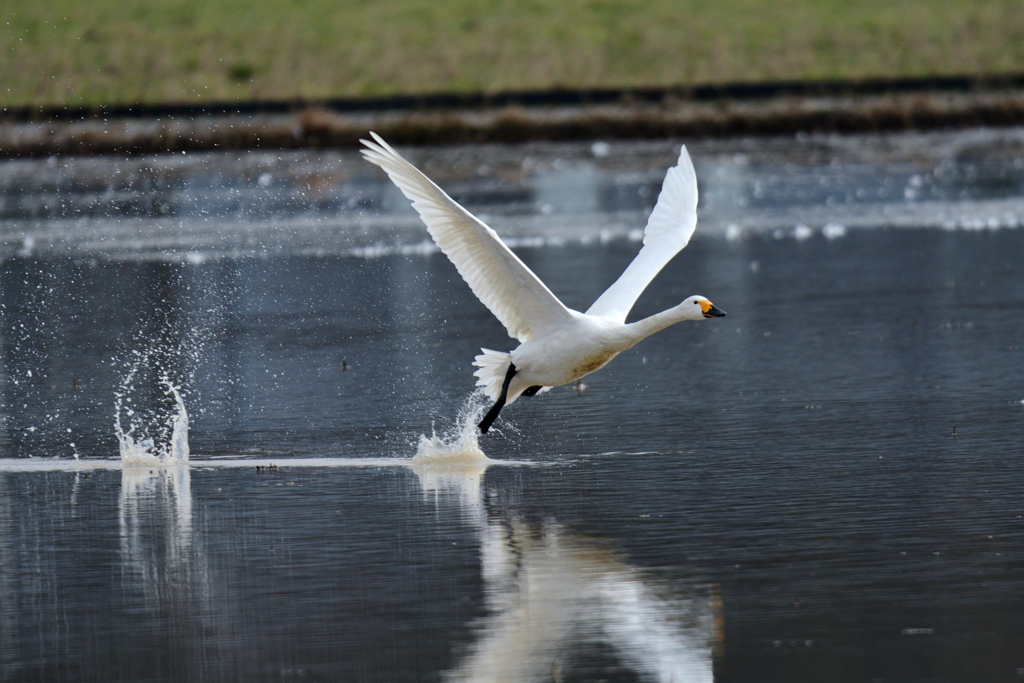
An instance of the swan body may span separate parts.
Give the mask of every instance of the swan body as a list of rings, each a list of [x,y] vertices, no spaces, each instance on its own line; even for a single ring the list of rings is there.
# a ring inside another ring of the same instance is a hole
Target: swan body
[[[584,314],[566,307],[489,227],[466,210],[396,152],[378,134],[371,132],[374,141],[363,140],[363,157],[382,168],[412,203],[439,248],[447,255],[478,298],[505,325],[510,337],[520,340],[520,345],[509,353],[485,349],[475,359],[477,383],[496,404],[479,425],[485,433],[503,406],[522,396],[573,382],[602,368],[618,354],[665,327],[686,320],[699,320],[726,315],[703,296],[691,296],[675,307],[633,323],[624,322],[636,299],[667,262],[687,244],[696,226],[697,189],[695,172],[684,145],[677,164],[669,170],[659,198],[647,224],[641,251],[616,282],[610,286]]]

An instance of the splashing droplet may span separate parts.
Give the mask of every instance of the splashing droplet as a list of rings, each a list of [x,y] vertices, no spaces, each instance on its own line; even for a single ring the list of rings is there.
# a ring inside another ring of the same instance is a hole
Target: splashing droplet
[[[135,441],[135,425],[130,426],[127,432],[122,428],[121,418],[121,396],[118,396],[115,423],[115,434],[118,440],[120,457],[124,466],[156,466],[187,463],[189,459],[188,428],[188,414],[179,390],[165,377],[163,381],[167,395],[173,397],[177,410],[171,417],[171,434],[169,442],[162,444],[157,444],[152,437],[143,437],[139,442]],[[128,411],[129,416],[134,413]]]
[[[434,433],[429,437],[421,434],[413,462],[419,464],[436,464],[440,465],[473,462],[485,462],[489,460],[486,455],[479,446],[478,439],[479,434],[477,424],[488,407],[487,398],[481,391],[471,395],[464,406],[460,409],[453,428],[439,435]]]

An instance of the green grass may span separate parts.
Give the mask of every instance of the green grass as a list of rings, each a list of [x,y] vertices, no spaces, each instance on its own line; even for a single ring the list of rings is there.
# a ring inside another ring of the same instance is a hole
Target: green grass
[[[710,82],[1014,72],[1024,70],[1024,3],[1020,0],[636,0],[476,0],[285,0],[246,2],[239,0],[6,0],[0,26],[0,105],[186,102],[355,96],[407,93],[605,86],[663,86]]]

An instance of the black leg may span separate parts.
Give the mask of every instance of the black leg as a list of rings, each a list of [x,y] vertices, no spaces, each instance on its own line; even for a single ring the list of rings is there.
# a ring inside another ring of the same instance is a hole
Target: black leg
[[[529,387],[523,391],[522,395],[527,397],[531,397],[535,395],[542,387],[538,385],[536,385]]]
[[[502,386],[502,390],[498,399],[479,424],[480,433],[486,433],[499,414],[506,401],[508,389],[511,381],[516,372],[514,364],[510,362],[509,368],[507,372]]]

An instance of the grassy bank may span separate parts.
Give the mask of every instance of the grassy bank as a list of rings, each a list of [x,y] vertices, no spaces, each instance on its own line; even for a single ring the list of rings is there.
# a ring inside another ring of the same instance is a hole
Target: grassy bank
[[[0,25],[0,99],[1,105],[187,102],[330,97],[449,91],[491,91],[555,87],[656,86],[727,81],[1009,72],[1024,69],[1024,4],[1019,0],[715,0],[643,0],[620,2],[601,0],[530,0],[515,2],[452,0],[292,0],[248,2],[237,0],[52,0],[45,2],[7,0]]]

